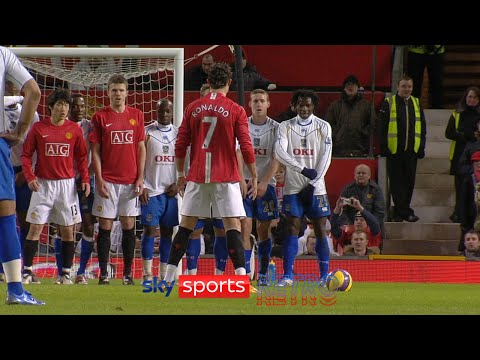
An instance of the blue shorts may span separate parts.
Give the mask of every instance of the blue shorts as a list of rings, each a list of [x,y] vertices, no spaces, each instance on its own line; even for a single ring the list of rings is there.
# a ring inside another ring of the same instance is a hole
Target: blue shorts
[[[257,197],[257,199],[253,200],[247,196],[243,201],[244,207],[246,212],[246,216],[250,218],[254,218],[261,221],[267,221],[279,218],[278,203],[277,197],[275,189],[272,185],[268,185],[265,195],[262,197]]]
[[[15,200],[14,176],[14,172],[11,164],[10,157],[10,148],[7,142],[4,138],[0,138],[0,200]]]
[[[284,214],[289,215],[294,217],[303,218],[304,215],[311,219],[315,219],[330,216],[331,212],[329,203],[327,195],[314,195],[312,201],[312,205],[307,208],[305,208],[299,196],[295,194],[290,195],[284,195],[283,200],[283,205],[282,210]]]
[[[164,193],[149,198],[147,205],[141,205],[141,223],[145,226],[155,227],[159,225],[165,227],[172,228],[179,224],[178,217],[178,203],[176,197],[169,197]]]
[[[94,176],[90,176],[90,193],[88,197],[84,197],[84,193],[81,189],[81,180],[77,180],[77,192],[79,200],[80,207],[81,213],[82,215],[86,213],[87,213],[91,214],[93,206],[95,189],[95,183]]]
[[[220,218],[214,218],[212,219],[213,225],[214,227],[220,229],[224,229],[224,225],[222,219]],[[206,219],[202,218],[199,218],[195,227],[194,230],[197,230],[201,228],[204,228],[205,226]]]

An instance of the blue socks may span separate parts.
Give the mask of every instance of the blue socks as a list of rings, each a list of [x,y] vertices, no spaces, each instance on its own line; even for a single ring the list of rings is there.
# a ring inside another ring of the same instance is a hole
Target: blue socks
[[[326,237],[322,239],[322,238],[317,237],[316,240],[315,249],[317,256],[320,274],[321,279],[327,275],[328,275],[329,269],[329,255],[330,253],[328,245],[328,241]]]
[[[86,268],[92,252],[93,250],[93,241],[88,241],[83,238],[81,240],[80,261],[79,267],[77,271],[77,275],[81,274],[85,274]]]
[[[284,241],[283,248],[283,257],[284,277],[288,277],[289,279],[293,279],[293,271],[294,261],[298,251],[298,236],[292,235],[288,235]]]
[[[161,237],[160,240],[159,250],[159,254],[160,262],[163,263],[167,263],[169,258],[170,250],[172,242],[172,239]]]
[[[141,241],[141,249],[142,259],[149,260],[153,259],[154,245],[154,236],[148,236],[143,235]]]
[[[190,270],[197,269],[198,267],[198,260],[201,250],[201,243],[199,238],[197,239],[189,239],[189,240],[186,251],[187,265],[187,269]]]
[[[54,240],[54,246],[57,269],[57,273],[59,277],[62,275],[63,260],[62,251],[62,240],[57,235]]]
[[[214,244],[214,250],[213,248],[215,258],[216,268],[217,269],[221,271],[225,271],[226,265],[228,258],[227,242],[226,237],[215,237]]]

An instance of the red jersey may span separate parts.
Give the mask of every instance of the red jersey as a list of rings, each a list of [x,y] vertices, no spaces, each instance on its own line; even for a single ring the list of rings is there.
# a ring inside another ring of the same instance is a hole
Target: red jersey
[[[89,183],[87,148],[84,141],[82,130],[77,124],[67,119],[62,126],[55,126],[49,117],[34,124],[28,134],[23,147],[23,151],[21,157],[22,169],[28,184],[37,178],[53,180],[68,179],[75,177],[74,162],[75,161],[83,183]],[[37,151],[37,160],[34,173],[32,166],[32,156]]]
[[[123,113],[118,113],[112,110],[110,105],[94,113],[91,122],[92,130],[89,135],[89,141],[93,143],[101,144],[101,170],[103,179],[111,183],[122,184],[134,184],[137,178],[137,152],[139,143],[145,140],[144,117],[142,112],[135,108],[127,106]]]
[[[228,182],[240,182],[236,153],[236,139],[238,139],[245,163],[250,164],[255,162],[254,153],[248,129],[248,121],[245,110],[239,105],[221,93],[210,93],[209,95],[201,98],[189,104],[185,111],[183,120],[180,127],[175,147],[175,155],[183,159],[186,155],[188,146],[191,145],[190,160],[190,168],[186,180],[201,183]]]

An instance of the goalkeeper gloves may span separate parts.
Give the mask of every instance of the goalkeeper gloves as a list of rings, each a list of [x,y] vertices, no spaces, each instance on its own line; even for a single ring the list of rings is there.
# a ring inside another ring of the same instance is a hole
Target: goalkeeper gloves
[[[317,171],[314,169],[306,168],[305,166],[301,172],[301,174],[310,179],[310,180],[314,180],[317,176]]]

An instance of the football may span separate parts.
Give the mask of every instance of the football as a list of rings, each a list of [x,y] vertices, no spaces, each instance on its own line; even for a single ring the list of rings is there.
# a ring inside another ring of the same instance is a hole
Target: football
[[[341,269],[335,269],[330,272],[327,276],[326,285],[329,290],[334,291],[350,291],[353,283],[352,278],[348,271]]]

